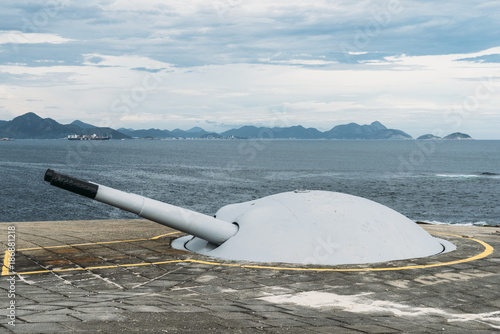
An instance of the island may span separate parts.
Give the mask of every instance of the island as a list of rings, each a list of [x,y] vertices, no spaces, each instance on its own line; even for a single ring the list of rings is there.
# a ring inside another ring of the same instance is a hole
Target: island
[[[445,140],[470,140],[473,138],[467,134],[462,133],[458,132],[455,132],[443,138]]]

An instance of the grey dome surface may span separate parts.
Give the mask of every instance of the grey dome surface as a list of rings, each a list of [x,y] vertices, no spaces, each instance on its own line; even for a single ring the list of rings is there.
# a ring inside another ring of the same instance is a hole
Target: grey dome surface
[[[278,194],[247,202],[225,206],[217,212],[216,217],[221,220],[237,224],[239,228],[237,233],[219,246],[197,237],[188,236],[177,239],[172,245],[174,248],[187,250],[226,260],[242,260],[256,262],[282,262],[286,263],[331,265],[373,263],[430,256],[455,249],[454,245],[449,242],[432,236],[407,217],[385,206],[367,199],[337,192],[317,191],[296,191]]]

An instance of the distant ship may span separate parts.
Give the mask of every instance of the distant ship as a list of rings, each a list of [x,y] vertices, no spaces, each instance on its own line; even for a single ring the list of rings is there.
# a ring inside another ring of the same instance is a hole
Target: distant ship
[[[90,135],[79,135],[75,134],[73,135],[68,135],[68,140],[81,140],[79,141],[88,140],[108,140],[111,138],[108,136],[100,136],[96,134]]]

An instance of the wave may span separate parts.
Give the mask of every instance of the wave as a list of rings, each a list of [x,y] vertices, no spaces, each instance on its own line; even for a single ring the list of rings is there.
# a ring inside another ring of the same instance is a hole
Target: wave
[[[476,178],[489,178],[500,179],[500,175],[496,173],[484,172],[480,173],[468,174],[438,174],[434,175],[437,177],[448,178],[459,178],[463,179]]]
[[[437,177],[452,178],[476,178],[480,177],[480,175],[472,174],[436,174]]]
[[[494,224],[482,221],[476,222],[459,223],[453,222],[449,222],[431,221],[427,221],[423,223],[425,223],[435,225],[445,225],[464,226],[487,226],[494,225]],[[500,225],[500,223],[496,224],[499,225]]]

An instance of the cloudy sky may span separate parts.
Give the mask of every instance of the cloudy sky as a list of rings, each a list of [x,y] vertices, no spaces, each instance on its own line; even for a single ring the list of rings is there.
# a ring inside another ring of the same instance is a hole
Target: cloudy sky
[[[403,130],[415,137],[427,133],[442,135],[460,131],[479,139],[500,139],[500,3],[496,1],[455,0],[433,1],[379,0],[375,1],[215,0],[129,0],[103,1],[47,0],[43,1],[3,0],[0,7],[0,120],[8,120],[30,111],[66,124],[76,119],[99,126],[172,129],[198,127],[219,132],[244,125],[275,126],[301,125],[326,130],[336,125],[351,122],[366,124],[377,120],[389,127]]]

